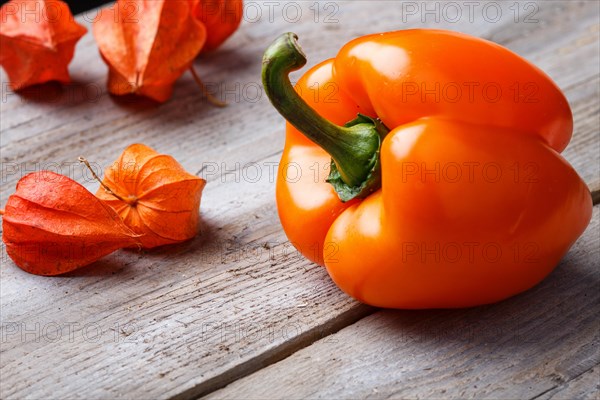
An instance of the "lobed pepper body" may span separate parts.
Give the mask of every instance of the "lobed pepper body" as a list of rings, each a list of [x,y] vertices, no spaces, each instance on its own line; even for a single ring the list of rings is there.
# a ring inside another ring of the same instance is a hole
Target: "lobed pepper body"
[[[502,300],[534,286],[550,273],[589,224],[593,205],[587,186],[560,153],[569,143],[573,128],[571,109],[563,94],[546,74],[519,56],[494,43],[453,32],[434,30],[409,30],[362,37],[345,45],[336,57],[311,68],[294,87],[305,103],[322,117],[340,126],[362,114],[379,120],[389,129],[380,146],[380,185],[369,194],[343,203],[331,184],[325,181],[332,156],[289,122],[276,188],[278,211],[286,235],[304,256],[325,267],[340,289],[359,300],[375,306],[397,308],[448,308],[472,306]]]

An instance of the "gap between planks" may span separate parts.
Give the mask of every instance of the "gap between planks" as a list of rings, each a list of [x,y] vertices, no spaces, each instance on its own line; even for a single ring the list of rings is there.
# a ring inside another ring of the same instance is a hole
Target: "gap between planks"
[[[222,388],[235,381],[251,374],[261,369],[285,359],[300,350],[309,346],[317,341],[336,333],[341,330],[374,313],[379,310],[377,308],[362,304],[356,307],[348,310],[331,320],[327,321],[324,325],[316,326],[296,337],[251,359],[245,361],[234,368],[226,371],[205,381],[198,385],[169,398],[173,400],[180,400],[195,399],[204,396]]]
[[[534,398],[535,400],[574,399],[598,399],[600,392],[600,373],[598,370],[598,364],[583,373],[557,386]]]

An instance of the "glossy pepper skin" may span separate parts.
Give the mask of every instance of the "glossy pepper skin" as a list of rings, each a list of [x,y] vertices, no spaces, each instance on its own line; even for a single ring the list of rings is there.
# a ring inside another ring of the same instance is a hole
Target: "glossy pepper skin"
[[[533,287],[550,273],[585,229],[591,219],[592,203],[588,187],[560,154],[572,136],[572,114],[565,97],[547,75],[521,57],[496,44],[462,34],[437,30],[408,30],[361,37],[345,45],[336,57],[311,68],[294,87],[308,106],[334,124],[343,125],[360,113],[381,120],[389,130],[379,149],[381,182],[371,193],[343,203],[326,179],[331,155],[289,123],[276,188],[278,212],[287,237],[303,255],[326,268],[340,289],[362,302],[381,307],[414,309],[467,307],[499,301]],[[279,48],[296,46],[294,35],[288,34],[286,46],[280,37]],[[466,89],[458,96],[449,91],[458,85]],[[268,49],[262,67],[269,66],[271,56]],[[281,98],[269,95],[276,109]],[[301,68],[301,60],[286,71]],[[492,87],[502,92],[495,96]]]

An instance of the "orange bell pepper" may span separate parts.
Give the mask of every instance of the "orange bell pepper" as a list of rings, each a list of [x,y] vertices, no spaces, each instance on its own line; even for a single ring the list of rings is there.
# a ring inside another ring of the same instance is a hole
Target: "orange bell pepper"
[[[287,75],[307,62],[294,34],[284,34],[267,49],[263,61],[263,84],[272,104],[288,120],[286,142],[279,168],[276,191],[279,216],[288,238],[305,257],[326,267],[332,279],[345,292],[364,303],[389,308],[448,308],[472,306],[499,301],[533,287],[550,273],[589,224],[593,208],[589,189],[561,154],[572,136],[572,113],[563,94],[547,75],[524,59],[497,44],[462,34],[437,30],[408,30],[361,37],[345,45],[336,57],[311,68],[293,88]],[[320,174],[329,170],[328,180]]]

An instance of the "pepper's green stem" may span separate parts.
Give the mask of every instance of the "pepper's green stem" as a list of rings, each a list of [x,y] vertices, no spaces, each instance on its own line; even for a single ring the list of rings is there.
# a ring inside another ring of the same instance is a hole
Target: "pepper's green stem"
[[[290,72],[300,69],[306,64],[306,57],[297,43],[297,36],[292,33],[285,33],[275,40],[267,49],[263,57],[262,78],[265,90],[273,105],[283,117],[310,139],[330,154],[333,160],[331,173],[328,180],[334,187],[344,202],[356,197],[364,197],[380,187],[379,152],[382,139],[389,130],[380,121],[361,115],[343,127],[332,123],[321,116],[302,99],[294,89],[288,76]]]

